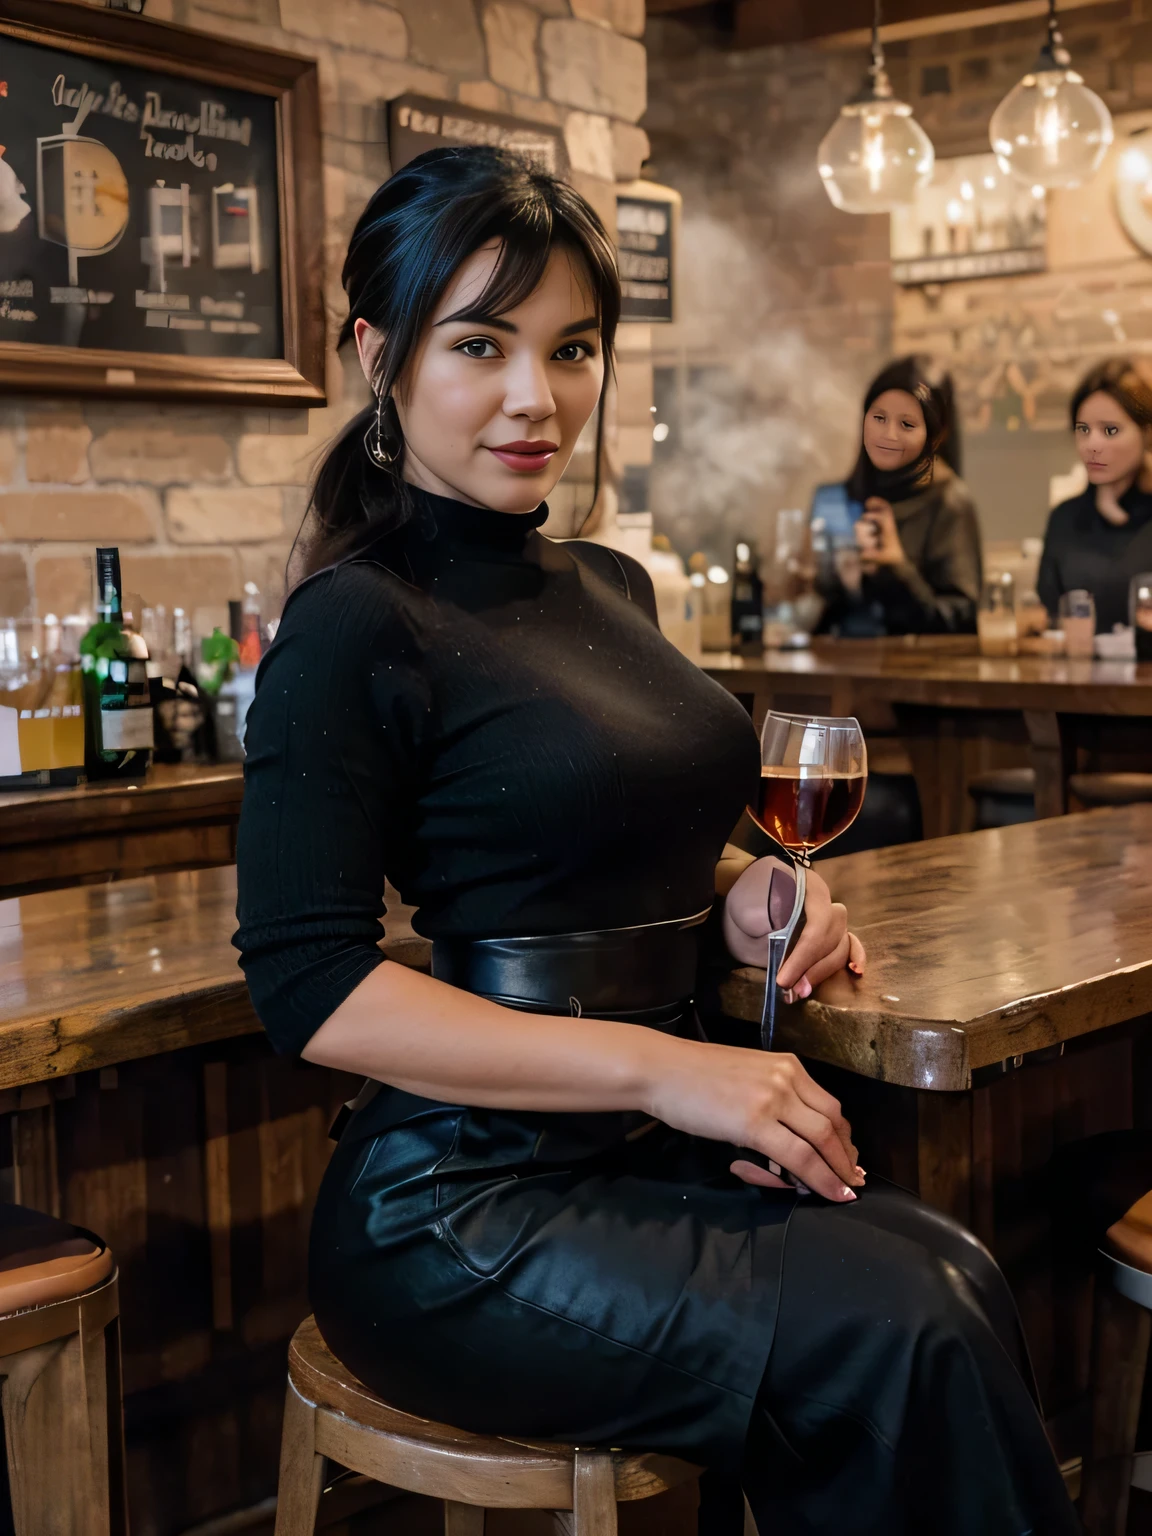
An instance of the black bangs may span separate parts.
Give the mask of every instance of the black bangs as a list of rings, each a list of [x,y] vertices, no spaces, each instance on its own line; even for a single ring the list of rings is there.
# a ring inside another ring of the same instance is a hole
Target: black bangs
[[[523,303],[540,286],[553,251],[566,250],[588,285],[597,318],[609,378],[621,300],[614,245],[593,208],[573,187],[509,152],[487,148],[446,148],[429,151],[408,163],[373,195],[354,229],[342,275],[350,306],[339,341],[351,340],[358,321],[364,320],[384,338],[372,381],[377,398],[396,388],[461,264],[492,241],[500,242],[500,254],[484,290],[459,318],[494,319]],[[372,461],[363,442],[376,412],[375,402],[352,419],[330,448],[315,477],[308,514],[304,574],[338,558],[351,546],[401,525],[411,513],[404,483],[402,451],[386,469]]]

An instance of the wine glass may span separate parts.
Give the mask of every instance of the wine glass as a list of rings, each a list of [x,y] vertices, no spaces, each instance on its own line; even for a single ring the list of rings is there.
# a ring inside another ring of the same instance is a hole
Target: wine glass
[[[791,856],[794,864],[794,881],[775,871],[768,890],[769,927],[765,995],[761,1024],[761,1046],[773,1050],[778,970],[802,926],[806,888],[806,873],[813,853],[851,826],[862,806],[867,782],[867,759],[863,734],[857,719],[801,716],[769,711],[761,733],[761,771],[758,805],[747,807],[755,822]]]
[[[867,754],[862,731],[857,719],[801,716],[769,711],[761,732],[761,773],[758,804],[747,809],[766,834],[780,844],[799,866],[809,867],[812,854],[850,827],[862,806],[867,782]]]

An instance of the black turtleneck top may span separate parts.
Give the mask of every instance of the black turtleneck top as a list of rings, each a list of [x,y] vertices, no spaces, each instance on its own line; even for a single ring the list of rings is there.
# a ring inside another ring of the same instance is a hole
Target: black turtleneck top
[[[1114,624],[1129,624],[1129,586],[1132,576],[1152,572],[1152,496],[1133,486],[1118,502],[1128,514],[1128,522],[1119,527],[1109,522],[1096,510],[1096,489],[1092,487],[1059,505],[1050,513],[1038,577],[1038,595],[1054,618],[1062,593],[1083,588],[1094,593],[1098,633],[1110,632]]]
[[[713,902],[715,864],[758,778],[759,755],[752,727],[739,703],[664,640],[644,609],[586,563],[536,531],[548,513],[503,514],[416,492],[416,516],[400,533],[299,585],[288,601],[275,641],[261,664],[247,724],[244,798],[238,844],[238,948],[255,1007],[277,1049],[296,1052],[380,960],[385,876],[419,912],[414,925],[427,938],[554,934],[662,921],[700,912]],[[641,568],[620,557],[638,585],[648,579]]]

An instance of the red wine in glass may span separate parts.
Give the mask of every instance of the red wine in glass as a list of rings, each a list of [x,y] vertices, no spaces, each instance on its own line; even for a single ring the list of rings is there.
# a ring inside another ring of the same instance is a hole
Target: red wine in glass
[[[760,827],[801,864],[808,865],[812,853],[845,831],[855,819],[863,802],[867,781],[866,749],[857,720],[794,716],[769,711],[762,732],[762,762],[758,801],[748,809]]]
[[[797,856],[810,855],[847,829],[855,819],[862,805],[866,786],[866,777],[863,773],[840,775],[806,767],[794,768],[770,766],[762,767],[758,808],[749,808],[754,818],[765,832],[790,853]]]

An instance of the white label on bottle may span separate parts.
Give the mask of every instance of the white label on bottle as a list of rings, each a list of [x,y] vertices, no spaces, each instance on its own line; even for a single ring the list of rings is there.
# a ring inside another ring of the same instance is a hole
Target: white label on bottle
[[[119,683],[126,683],[128,678],[128,666],[126,661],[120,660],[112,660],[109,665],[109,675],[114,682]]]
[[[0,776],[16,776],[22,771],[19,747],[18,720],[19,713],[17,709],[0,705]]]
[[[153,715],[150,707],[136,707],[117,710],[100,710],[101,748],[105,751],[114,751],[151,749],[154,745]]]

